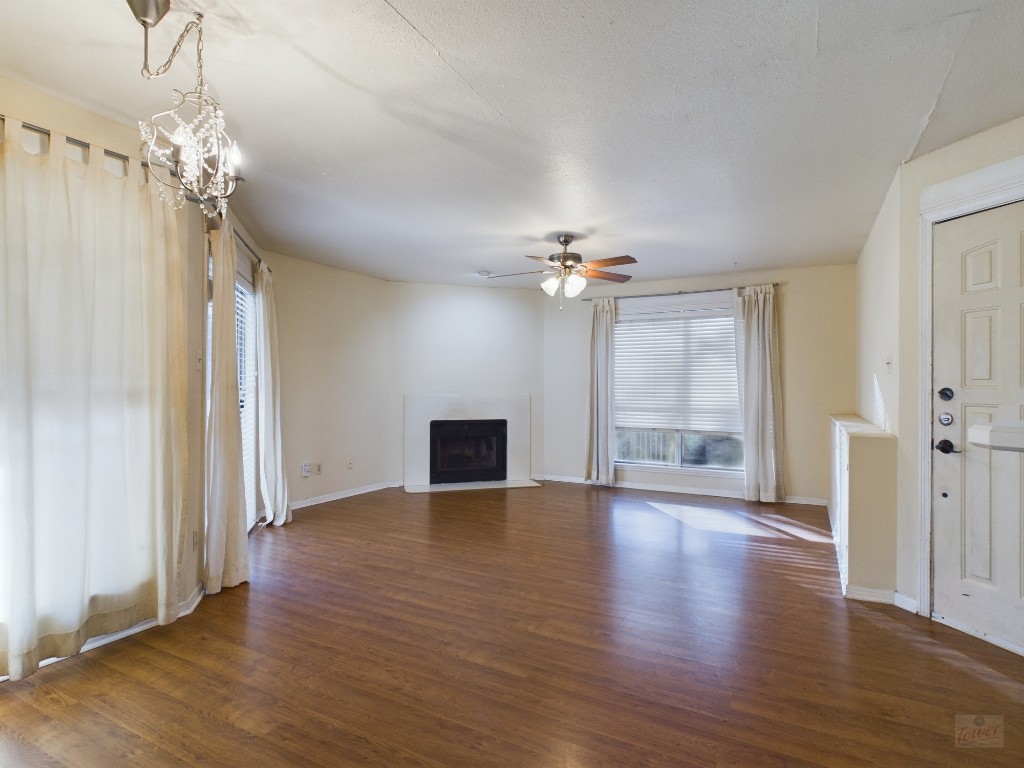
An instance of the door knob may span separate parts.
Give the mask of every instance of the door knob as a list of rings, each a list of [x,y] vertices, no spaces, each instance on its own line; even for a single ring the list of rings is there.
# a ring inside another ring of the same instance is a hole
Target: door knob
[[[953,443],[947,439],[941,439],[935,445],[935,449],[945,454],[956,453],[961,453],[961,451],[955,450]]]

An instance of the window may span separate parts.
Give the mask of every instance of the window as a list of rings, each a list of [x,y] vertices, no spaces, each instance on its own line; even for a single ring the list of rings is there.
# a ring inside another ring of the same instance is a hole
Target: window
[[[243,276],[237,276],[235,286],[236,318],[236,338],[238,362],[239,402],[242,437],[242,447],[245,493],[248,527],[252,529],[257,519],[257,468],[256,457],[257,399],[255,298],[254,289],[245,280]],[[240,255],[240,260],[245,259],[243,266],[251,273],[251,263],[244,255]]]
[[[731,292],[723,291],[688,295],[619,300],[615,328],[615,376],[616,462],[632,464],[742,471],[743,461],[742,421],[739,401],[733,299]]]
[[[255,295],[253,281],[252,262],[239,247],[237,258],[237,269],[235,279],[235,313],[237,360],[245,499],[248,528],[252,529],[258,518],[257,494],[258,490],[257,441],[257,407],[256,325]],[[207,307],[207,340],[206,345],[208,360],[212,344],[211,336],[213,304],[210,300]],[[206,385],[208,394],[211,385],[208,365]],[[209,262],[209,278],[212,282],[212,257]]]

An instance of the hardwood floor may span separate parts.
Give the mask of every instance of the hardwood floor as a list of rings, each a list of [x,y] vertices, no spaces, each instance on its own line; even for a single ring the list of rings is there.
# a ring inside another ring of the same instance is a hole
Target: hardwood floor
[[[474,767],[970,765],[1024,765],[1024,659],[898,609],[842,599],[824,509],[548,483],[542,488],[423,494],[382,491],[298,511],[294,523],[253,538],[251,583],[205,599],[191,616],[43,669],[25,681],[0,684],[0,765],[21,766],[395,766]],[[955,748],[954,716],[1003,715],[1006,735],[1003,748]]]

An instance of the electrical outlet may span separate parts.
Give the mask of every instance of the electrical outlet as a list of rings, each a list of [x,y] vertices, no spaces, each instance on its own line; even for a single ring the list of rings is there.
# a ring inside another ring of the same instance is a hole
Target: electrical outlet
[[[320,463],[314,463],[313,468],[314,474],[318,475],[322,474],[322,464]]]
[[[350,458],[347,461],[347,468],[349,469],[353,469],[354,463],[353,465],[353,460],[354,459]]]
[[[306,462],[302,466],[302,477],[306,478],[310,476],[312,469],[311,463]]]

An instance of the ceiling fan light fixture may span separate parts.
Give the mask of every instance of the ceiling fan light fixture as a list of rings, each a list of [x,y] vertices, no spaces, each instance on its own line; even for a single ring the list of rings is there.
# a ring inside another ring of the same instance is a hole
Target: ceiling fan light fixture
[[[561,280],[560,276],[553,276],[541,282],[541,287],[548,295],[553,297],[558,291]]]
[[[572,298],[578,295],[586,286],[586,279],[580,275],[574,273],[568,276],[565,280],[564,289],[564,293],[567,298]]]

